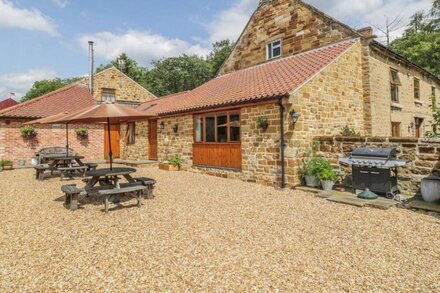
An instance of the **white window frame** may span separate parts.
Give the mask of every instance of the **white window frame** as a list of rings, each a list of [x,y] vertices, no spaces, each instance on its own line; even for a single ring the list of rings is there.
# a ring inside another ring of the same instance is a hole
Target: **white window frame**
[[[111,88],[102,88],[101,97],[102,102],[115,103],[116,101],[116,90]],[[113,95],[108,95],[111,93]]]
[[[276,39],[276,40],[269,42],[266,46],[266,56],[267,60],[275,59],[281,57],[282,55],[282,39]],[[273,55],[274,49],[278,49],[276,48],[280,48],[280,54],[276,56]],[[279,44],[275,46],[274,47],[274,43],[276,43],[279,42]]]

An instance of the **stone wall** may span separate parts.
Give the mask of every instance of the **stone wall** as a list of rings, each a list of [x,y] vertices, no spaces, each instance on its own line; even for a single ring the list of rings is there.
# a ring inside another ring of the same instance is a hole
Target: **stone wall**
[[[236,46],[232,53],[220,70],[220,75],[266,62],[266,47],[267,43],[278,39],[282,39],[282,57],[288,56],[333,43],[356,36],[351,30],[326,16],[318,11],[299,1],[289,0],[275,0],[271,1],[264,1],[253,15],[238,41]]]
[[[16,120],[18,119],[8,120],[2,119],[0,122],[0,159],[13,160],[16,165],[20,159],[25,159],[28,165],[31,159],[39,149],[51,146],[66,146],[66,134],[64,125],[42,125],[35,127],[38,134],[35,139],[29,139],[21,137],[20,128],[26,120]],[[85,157],[85,160],[102,160],[104,151],[104,125],[98,125],[88,124],[86,125],[70,125],[69,132],[69,144],[76,152]],[[88,129],[88,139],[82,139],[78,138],[75,132],[75,128],[84,127]]]
[[[266,185],[279,185],[281,172],[280,149],[280,122],[279,107],[274,103],[269,104],[249,107],[245,107],[241,109],[242,163],[242,173],[239,177],[245,181],[254,182]],[[258,127],[256,119],[261,116],[268,118],[269,126],[265,131]]]
[[[361,66],[362,60],[361,45],[359,41],[350,49],[322,71],[290,97],[287,112],[294,110],[302,115],[294,126],[290,119],[286,119],[285,132],[286,144],[287,178],[288,185],[295,186],[301,184],[301,156],[304,151],[311,146],[314,137],[318,136],[339,134],[343,126],[347,125],[364,134],[364,127],[362,83],[362,70]]]
[[[429,107],[431,104],[431,85],[436,87],[437,98],[440,94],[440,85],[435,83],[432,79],[423,75],[418,71],[392,59],[382,54],[376,50],[370,50],[369,63],[369,73],[370,79],[369,90],[371,97],[372,129],[371,135],[376,136],[391,136],[391,122],[401,122],[401,136],[415,136],[415,129],[408,127],[415,122],[415,117],[425,119],[422,128],[423,132],[431,130],[432,112]],[[394,104],[391,100],[390,87],[390,67],[398,70],[401,83],[399,90],[399,102]],[[414,76],[420,80],[420,100],[415,100],[414,95]],[[440,99],[438,98],[437,101],[439,106]]]
[[[155,96],[130,78],[114,67],[111,67],[94,75],[94,96],[96,100],[101,101],[102,93],[103,88],[115,89],[116,93],[116,100],[120,102],[125,102],[129,103],[138,104],[149,101],[156,98]]]
[[[149,144],[148,141],[149,134],[148,130],[148,122],[146,121],[144,122],[136,122],[135,131],[136,136],[134,144],[128,145],[125,140],[127,128],[127,124],[121,124],[120,132],[121,134],[120,146],[121,152],[121,158],[131,160],[144,160],[148,159]]]
[[[351,152],[354,148],[365,146],[374,147],[393,147],[397,148],[399,159],[411,161],[405,168],[399,168],[398,172],[399,188],[401,192],[404,196],[411,197],[420,195],[420,183],[421,179],[429,175],[434,171],[440,171],[440,139],[432,139],[400,138],[378,137],[330,137],[318,137],[314,139],[320,143],[320,151],[330,160],[332,164],[340,167],[346,172],[348,177],[345,183],[350,184],[351,168],[339,165],[338,160],[341,157],[349,156]]]
[[[158,159],[160,163],[177,154],[182,158],[182,169],[186,170],[192,167],[192,162],[193,129],[193,116],[189,114],[182,116],[178,116],[160,119],[158,121]],[[173,132],[173,128],[177,123],[178,129],[177,133]],[[164,125],[164,129],[160,131],[160,125],[163,121]]]

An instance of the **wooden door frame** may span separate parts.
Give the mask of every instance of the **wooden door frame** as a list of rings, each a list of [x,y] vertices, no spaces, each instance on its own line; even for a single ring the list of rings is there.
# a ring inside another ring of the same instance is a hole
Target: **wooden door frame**
[[[152,119],[148,120],[148,159],[151,160],[158,160],[158,138],[157,140],[158,134],[158,130],[157,132],[158,124],[158,119]],[[155,130],[156,137],[155,142],[156,140],[155,147],[155,154],[156,154],[155,158],[151,156],[151,146],[152,148],[151,139],[151,133],[152,125],[151,121],[152,122],[156,125],[156,132]]]

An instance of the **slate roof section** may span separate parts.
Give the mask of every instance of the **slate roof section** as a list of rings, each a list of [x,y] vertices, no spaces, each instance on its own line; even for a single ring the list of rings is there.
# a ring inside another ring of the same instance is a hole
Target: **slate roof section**
[[[37,119],[63,112],[72,112],[80,110],[94,104],[94,100],[90,93],[87,86],[78,83],[74,83],[42,96],[23,103],[18,104],[9,108],[0,111],[0,117],[15,118],[33,118]]]
[[[1,101],[0,102],[0,110],[1,110],[14,106],[18,104],[18,102],[11,98],[6,98],[8,99],[5,99]]]
[[[157,115],[174,114],[230,105],[249,103],[255,102],[287,96],[300,87],[353,46],[359,39],[353,39],[341,42],[295,55],[220,76],[188,92],[184,92],[164,97],[143,104],[138,108],[150,114]]]

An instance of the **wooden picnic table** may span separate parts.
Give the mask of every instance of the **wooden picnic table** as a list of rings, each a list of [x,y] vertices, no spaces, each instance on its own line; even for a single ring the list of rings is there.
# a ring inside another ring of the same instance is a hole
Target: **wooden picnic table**
[[[74,155],[70,156],[60,155],[56,155],[58,156],[54,156],[46,157],[52,160],[53,161],[48,164],[54,167],[60,166],[60,165],[64,166],[68,166],[72,167],[76,162],[79,166],[84,166],[84,163],[80,160],[84,158],[84,156],[80,156]]]
[[[137,169],[131,168],[117,167],[119,168],[107,168],[92,170],[86,172],[85,175],[92,178],[88,181],[85,187],[85,191],[93,190],[93,188],[98,182],[103,181],[108,182],[116,188],[120,188],[119,180],[119,176],[123,176],[129,183],[136,183],[136,181],[130,174],[135,173]]]

